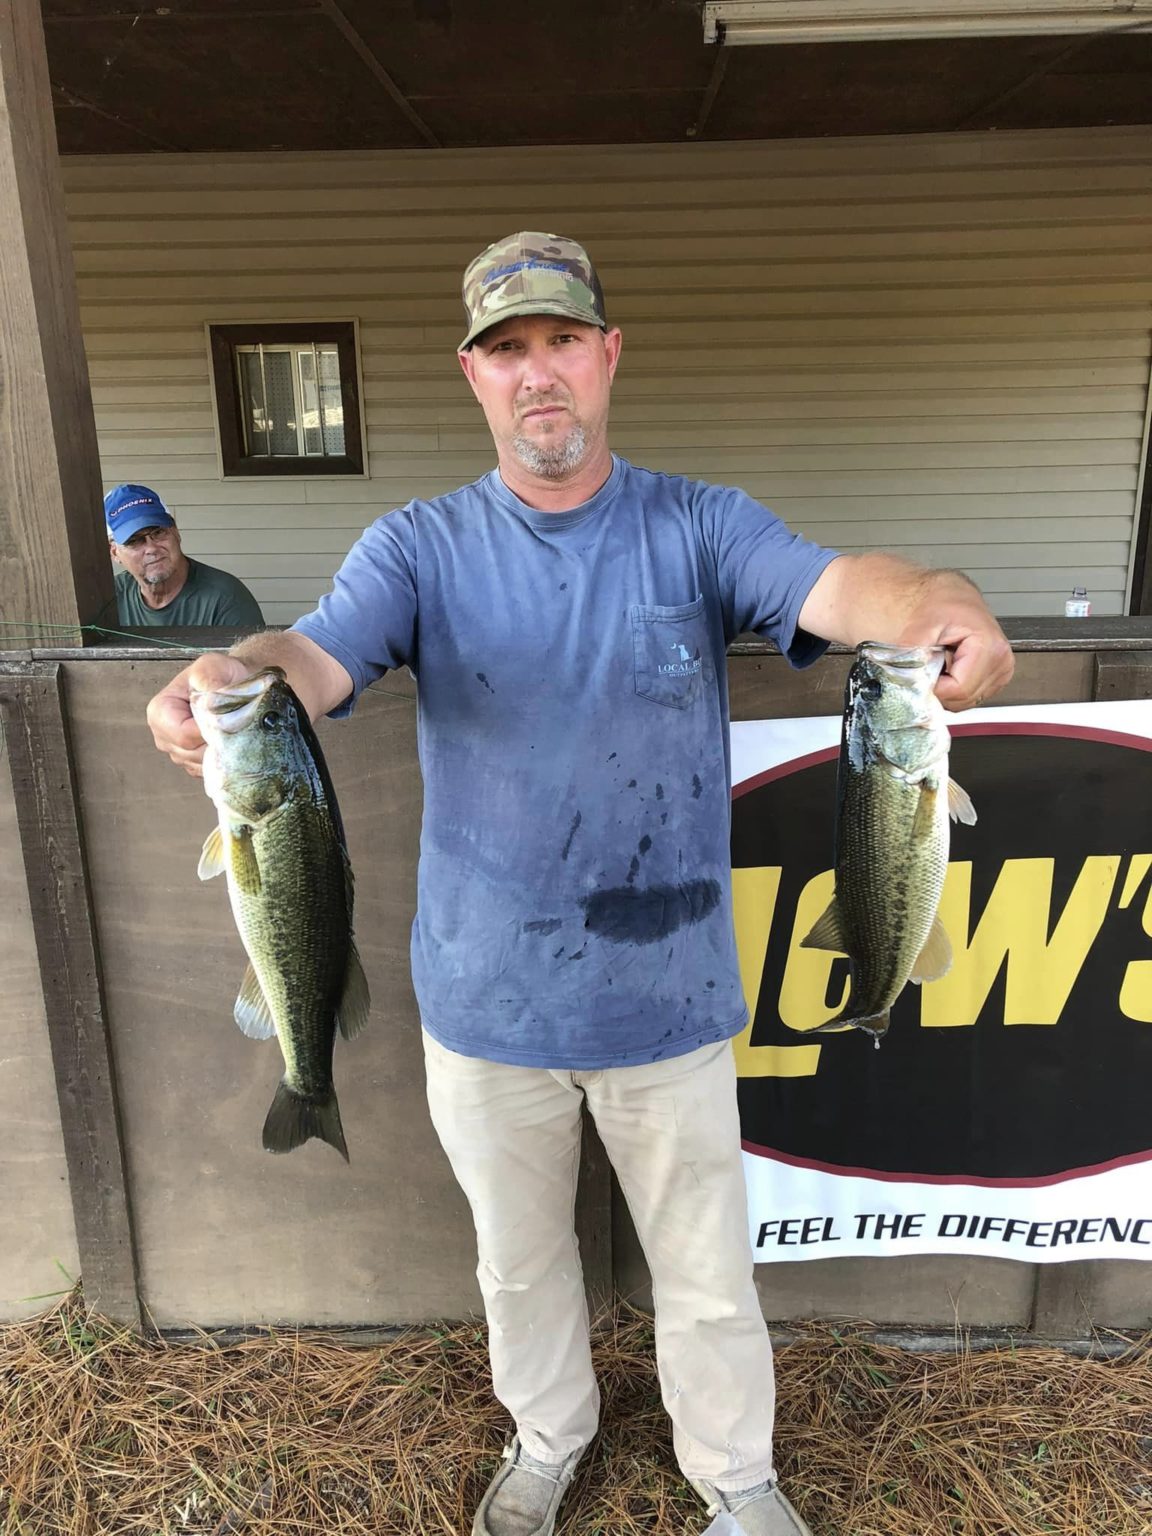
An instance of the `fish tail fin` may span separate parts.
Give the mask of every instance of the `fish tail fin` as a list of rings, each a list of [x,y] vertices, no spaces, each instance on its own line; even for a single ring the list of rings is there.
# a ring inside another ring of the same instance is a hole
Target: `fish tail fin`
[[[890,1020],[890,1011],[885,1009],[879,1013],[860,1016],[850,1016],[842,1014],[812,1029],[807,1033],[818,1033],[839,1031],[849,1027],[853,1027],[871,1035],[877,1045],[888,1029]]]
[[[341,1123],[338,1103],[333,1089],[322,1099],[303,1097],[286,1080],[281,1080],[263,1128],[263,1145],[266,1150],[280,1153],[290,1151],[312,1138],[320,1139],[332,1146],[349,1162],[349,1156]]]

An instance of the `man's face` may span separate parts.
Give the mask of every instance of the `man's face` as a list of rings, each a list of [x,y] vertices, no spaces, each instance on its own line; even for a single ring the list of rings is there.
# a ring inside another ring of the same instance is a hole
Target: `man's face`
[[[164,585],[175,575],[183,558],[179,533],[175,526],[145,528],[138,531],[122,544],[111,542],[112,553],[140,584],[150,586]]]
[[[460,354],[461,365],[482,408],[500,456],[511,453],[526,471],[546,479],[564,480],[590,460],[605,442],[610,389],[620,353],[621,332],[614,328],[605,333],[595,326],[548,315],[511,318],[482,333],[470,351]]]

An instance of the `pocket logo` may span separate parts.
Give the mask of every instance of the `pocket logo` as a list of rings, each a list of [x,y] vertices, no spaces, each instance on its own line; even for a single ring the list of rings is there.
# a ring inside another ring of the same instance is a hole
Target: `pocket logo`
[[[677,653],[677,661],[660,664],[658,670],[661,674],[673,676],[689,677],[699,673],[702,666],[699,649],[692,655],[681,641],[671,645],[670,649]]]

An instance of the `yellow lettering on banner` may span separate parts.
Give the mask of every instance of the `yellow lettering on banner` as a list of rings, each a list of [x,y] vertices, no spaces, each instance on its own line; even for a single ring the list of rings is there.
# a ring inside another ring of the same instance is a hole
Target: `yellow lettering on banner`
[[[1139,854],[1131,857],[1121,896],[1118,902],[1119,909],[1126,909],[1132,902],[1141,884],[1152,868],[1152,854]],[[1148,918],[1148,909],[1146,905],[1144,922],[1146,931],[1152,932],[1147,926]]]
[[[1152,1022],[1152,961],[1131,961],[1126,969],[1119,996],[1120,1011],[1127,1017],[1138,1022]],[[1132,856],[1119,906],[1123,908],[1129,906],[1140,884],[1152,866],[1152,855],[1144,854]],[[1142,925],[1145,933],[1152,936],[1152,889],[1145,900],[1142,918]]]
[[[1006,859],[969,945],[962,939],[970,930],[972,863],[950,864],[939,909],[940,918],[953,943],[953,966],[945,976],[922,987],[921,1023],[927,1027],[969,1026],[975,1024],[1003,962],[1008,957],[1004,1024],[1056,1024],[1103,922],[1122,861],[1118,856],[1088,856],[1049,939],[1054,859]]]
[[[820,1058],[820,1045],[778,1046],[753,1046],[750,1042],[762,981],[767,948],[778,897],[782,871],[778,866],[732,870],[734,922],[742,984],[751,1021],[733,1043],[738,1078],[815,1076]]]
[[[831,901],[835,888],[834,872],[830,870],[816,876],[807,883],[798,900],[779,1003],[780,1018],[788,1028],[801,1032],[809,1031],[831,1020],[846,1004],[851,982],[846,980],[840,1000],[829,1009],[825,1003],[831,970],[837,959],[835,954],[827,950],[801,948],[801,943]]]

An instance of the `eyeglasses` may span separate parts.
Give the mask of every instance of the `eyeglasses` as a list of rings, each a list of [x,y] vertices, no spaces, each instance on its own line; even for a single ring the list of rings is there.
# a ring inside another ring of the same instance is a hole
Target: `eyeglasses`
[[[174,530],[170,526],[141,529],[124,543],[124,547],[131,549],[141,548],[148,543],[166,543]]]

